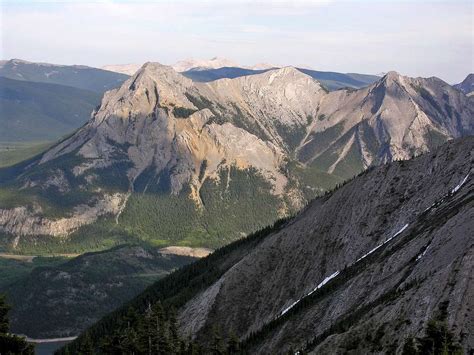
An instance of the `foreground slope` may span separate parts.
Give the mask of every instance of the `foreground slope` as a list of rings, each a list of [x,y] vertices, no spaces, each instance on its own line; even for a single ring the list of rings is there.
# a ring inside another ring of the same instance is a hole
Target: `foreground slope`
[[[168,67],[154,63],[147,63],[120,87],[105,94],[101,105],[84,127],[37,158],[9,169],[1,170],[0,223],[1,241],[4,248],[25,251],[29,248],[61,248],[65,251],[82,251],[92,247],[105,247],[128,240],[145,239],[159,245],[220,246],[300,209],[308,200],[368,167],[426,152],[448,140],[474,133],[474,102],[438,78],[410,78],[391,72],[369,87],[358,90],[342,90],[328,93],[319,82],[292,67],[270,70],[261,74],[197,84]]]
[[[159,301],[166,307],[178,307],[180,332],[205,345],[212,339],[213,328],[220,329],[225,339],[233,332],[242,340],[241,347],[249,353],[286,353],[289,348],[328,354],[353,352],[362,353],[400,351],[408,337],[422,336],[429,319],[436,318],[445,322],[467,353],[474,348],[471,278],[474,260],[472,238],[474,226],[473,189],[474,137],[451,141],[434,152],[408,161],[399,161],[371,169],[334,191],[314,200],[294,218],[229,246],[157,283],[128,305],[143,313],[149,304]],[[124,326],[125,308],[110,315],[89,330],[89,334],[96,344]],[[69,349],[77,349],[83,338],[79,338]]]

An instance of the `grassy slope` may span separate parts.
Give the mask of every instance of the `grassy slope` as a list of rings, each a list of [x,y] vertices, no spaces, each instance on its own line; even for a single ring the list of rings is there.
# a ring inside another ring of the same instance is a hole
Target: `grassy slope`
[[[0,168],[14,165],[25,160],[33,157],[45,151],[52,146],[53,142],[46,141],[44,142],[36,142],[0,142]]]

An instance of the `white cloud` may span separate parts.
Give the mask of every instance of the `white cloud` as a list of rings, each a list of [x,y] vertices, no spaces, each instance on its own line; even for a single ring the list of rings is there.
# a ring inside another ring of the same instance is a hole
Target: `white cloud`
[[[394,69],[413,76],[437,75],[451,82],[460,81],[473,67],[472,38],[473,30],[472,15],[473,5],[468,3],[439,3],[427,5],[422,3],[353,1],[317,1],[303,0],[289,1],[279,0],[243,1],[235,0],[228,2],[211,0],[201,1],[182,0],[178,1],[129,2],[105,1],[84,2],[66,1],[42,3],[29,1],[29,5],[2,2],[1,51],[3,57],[20,57],[28,60],[86,64],[99,66],[111,63],[140,62],[151,60],[171,63],[184,57],[200,57],[225,56],[245,64],[265,61],[277,64],[302,65],[322,70],[351,71],[374,73]]]

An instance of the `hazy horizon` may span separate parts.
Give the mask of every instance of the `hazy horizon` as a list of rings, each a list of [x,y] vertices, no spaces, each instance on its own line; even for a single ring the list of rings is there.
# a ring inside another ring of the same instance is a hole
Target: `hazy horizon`
[[[17,58],[29,61],[69,65],[76,64],[98,67],[113,64],[140,64],[149,61],[171,64],[187,58],[208,59],[216,56],[229,59],[243,66],[264,62],[279,66],[292,66],[309,68],[322,71],[351,72],[373,74],[394,70],[409,76],[436,76],[450,83],[458,83],[474,70],[472,43],[474,5],[468,1],[339,1],[335,0],[259,1],[252,4],[246,1],[217,2],[213,0],[193,2],[189,0],[171,1],[93,1],[79,2],[74,0],[52,1],[3,1],[1,3],[1,59]]]

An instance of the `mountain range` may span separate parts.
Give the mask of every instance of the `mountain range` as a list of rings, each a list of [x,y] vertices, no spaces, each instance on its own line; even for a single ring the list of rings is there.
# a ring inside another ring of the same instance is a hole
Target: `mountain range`
[[[172,65],[173,69],[194,81],[201,82],[207,82],[225,78],[234,78],[262,73],[272,69],[278,69],[279,67],[271,64],[261,63],[251,66],[243,66],[225,58],[214,57],[209,60],[201,60],[191,59],[179,61]],[[302,68],[297,68],[302,72],[314,78],[322,83],[327,89],[331,91],[343,88],[361,88],[369,85],[380,79],[380,76],[363,74],[328,72]],[[133,75],[138,71],[141,65],[135,64],[126,64],[122,65],[108,65],[101,68],[103,69],[113,71],[124,74]]]
[[[100,69],[79,65],[72,66],[30,62],[18,59],[0,61],[0,70],[2,103],[1,107],[4,130],[0,134],[0,141],[9,148],[5,153],[0,152],[0,159],[11,160],[9,151],[16,150],[15,155],[29,157],[28,151],[39,151],[45,142],[52,142],[80,127],[90,118],[90,114],[99,103],[104,92],[119,86],[142,66],[134,64],[104,66]],[[183,71],[185,76],[195,81],[205,82],[225,78],[233,78],[262,73],[272,68],[272,66],[261,64],[242,68],[232,61],[222,58],[213,58],[209,60],[187,60],[178,62],[172,67],[179,71]],[[343,87],[360,88],[376,81],[379,77],[356,74],[347,74],[324,72],[300,69],[319,80],[331,90]],[[24,154],[16,147],[16,142],[28,143]]]
[[[379,76],[362,74],[348,73],[327,72],[301,68],[296,68],[301,72],[308,75],[317,80],[329,91],[333,91],[345,88],[359,89],[367,86],[375,82],[381,78]],[[183,75],[197,82],[207,82],[225,78],[234,78],[251,75],[259,74],[275,68],[256,69],[252,69],[237,67],[222,67],[220,68],[198,68],[192,69],[182,72]]]
[[[208,60],[202,59],[195,59],[191,58],[178,61],[172,65],[173,69],[178,72],[184,72],[192,70],[194,71],[203,70],[216,69],[228,67],[251,70],[262,70],[274,68],[272,64],[261,63],[251,66],[242,66],[226,58],[214,57]],[[143,65],[139,64],[113,64],[104,66],[103,65],[102,69],[125,74],[132,76]]]
[[[473,289],[470,284],[473,265],[474,200],[473,189],[474,137],[467,137],[448,142],[433,151],[407,161],[396,161],[369,169],[338,188],[314,200],[293,218],[285,219],[246,238],[231,244],[159,281],[124,307],[108,315],[66,348],[69,352],[80,351],[86,344],[93,349],[102,344],[110,344],[109,351],[125,346],[141,348],[141,335],[148,319],[154,320],[154,311],[160,307],[177,309],[177,324],[180,336],[209,351],[217,347],[225,353],[279,354],[294,353],[324,354],[413,353],[416,346],[421,354],[445,350],[449,353],[471,353],[474,348],[473,325]]]
[[[466,96],[438,78],[408,78],[391,71],[372,85],[358,90],[348,89],[329,92],[320,82],[292,67],[270,70],[259,74],[204,83],[193,82],[170,67],[147,62],[135,75],[124,82],[120,88],[107,92],[89,122],[72,135],[37,157],[18,165],[1,170],[0,228],[3,248],[18,251],[54,251],[76,252],[109,247],[119,243],[145,240],[159,246],[169,245],[218,247],[271,223],[279,217],[294,213],[316,196],[369,167],[414,156],[433,149],[450,139],[472,134],[474,105]]]
[[[4,77],[15,80],[20,80],[30,82],[37,82],[62,85],[69,86],[102,94],[104,92],[115,88],[129,77],[123,74],[118,73],[81,65],[61,65],[55,64],[30,62],[19,59],[11,59],[0,63],[0,77]]]

